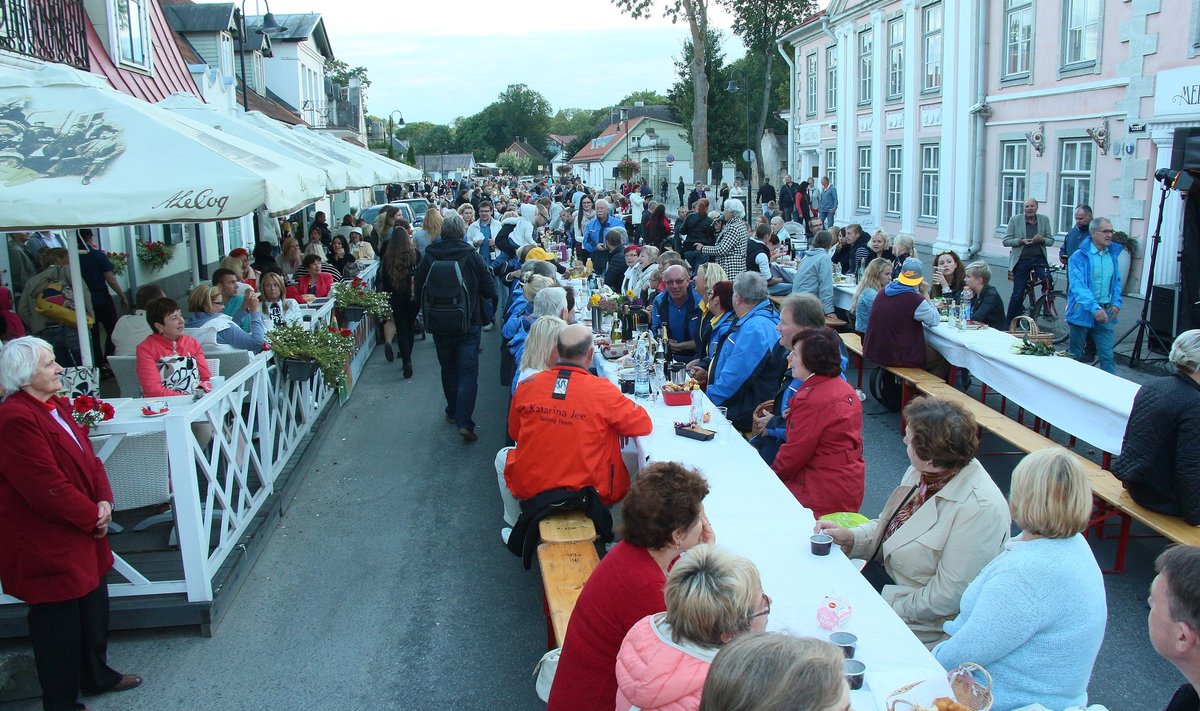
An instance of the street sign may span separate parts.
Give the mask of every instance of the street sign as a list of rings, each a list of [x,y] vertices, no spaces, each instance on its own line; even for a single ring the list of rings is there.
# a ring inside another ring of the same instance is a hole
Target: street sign
[[[755,155],[754,150],[748,149],[743,152],[742,156],[744,161],[749,162],[754,160]]]
[[[666,157],[666,162],[669,164],[673,163],[675,159],[673,155],[673,154],[668,153]]]

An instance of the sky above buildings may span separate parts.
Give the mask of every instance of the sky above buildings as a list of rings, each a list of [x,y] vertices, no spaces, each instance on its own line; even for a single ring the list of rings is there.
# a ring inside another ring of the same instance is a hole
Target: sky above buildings
[[[447,0],[443,1],[385,0],[273,0],[271,10],[277,13],[322,12],[336,57],[352,66],[366,66],[372,84],[367,93],[368,112],[384,117],[397,108],[408,122],[448,123],[484,109],[509,84],[524,83],[548,98],[553,111],[573,107],[596,108],[613,104],[634,90],[650,89],[665,93],[676,79],[675,63],[689,34],[686,23],[674,25],[659,16],[637,21],[620,12],[609,0]],[[719,10],[711,10],[710,24],[725,33],[725,55],[728,62],[744,55],[740,41],[729,32],[730,18]],[[247,14],[265,13],[265,6],[246,5]]]

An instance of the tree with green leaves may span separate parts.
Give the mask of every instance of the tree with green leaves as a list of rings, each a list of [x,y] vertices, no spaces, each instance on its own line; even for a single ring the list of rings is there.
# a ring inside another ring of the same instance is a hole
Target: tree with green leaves
[[[733,17],[733,31],[743,42],[747,50],[747,57],[765,57],[761,71],[763,86],[754,134],[759,139],[755,141],[756,163],[759,176],[763,176],[764,168],[761,152],[761,137],[766,127],[774,78],[773,66],[777,40],[818,9],[815,0],[791,0],[781,3],[776,0],[717,0]]]
[[[710,28],[708,32],[705,71],[707,78],[707,95],[703,100],[709,114],[705,123],[708,131],[708,157],[715,161],[735,160],[741,154],[746,140],[744,104],[738,103],[737,97],[725,91],[730,75],[730,67],[725,66],[720,34]],[[691,41],[685,40],[682,57],[675,62],[678,78],[668,93],[670,105],[683,124],[689,141],[695,142],[693,127],[695,123],[693,113],[696,104],[689,58],[692,54]],[[706,165],[694,167],[697,182],[704,179]]]
[[[668,97],[665,96],[653,90],[646,89],[632,92],[620,100],[616,106],[632,107],[636,102],[641,102],[646,106],[660,106],[668,104]]]
[[[692,145],[692,164],[698,181],[705,175],[709,156],[709,109],[708,105],[709,89],[709,77],[706,71],[706,63],[708,32],[708,0],[662,0],[661,13],[675,24],[684,18],[688,23],[691,39],[691,53],[688,59],[689,75],[692,85],[691,127],[689,132]],[[612,0],[615,5],[636,19],[648,17],[658,6],[657,0]]]
[[[371,85],[366,68],[362,66],[350,68],[346,62],[334,59],[326,59],[324,67],[326,76],[339,85],[348,86],[350,78],[356,78],[360,80],[362,90],[365,96],[366,89]]]
[[[497,156],[496,161],[497,168],[501,169],[508,173],[518,176],[527,175],[531,173],[533,166],[533,159],[528,156],[520,155],[510,151],[504,151]]]
[[[405,162],[411,166],[415,166],[417,162],[416,156],[416,152],[413,144],[410,141],[405,157]]]

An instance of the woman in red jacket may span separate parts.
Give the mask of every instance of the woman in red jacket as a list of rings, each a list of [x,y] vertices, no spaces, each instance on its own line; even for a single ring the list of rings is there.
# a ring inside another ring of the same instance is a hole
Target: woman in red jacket
[[[33,336],[10,341],[0,353],[0,387],[7,396],[0,409],[0,527],[0,582],[4,592],[28,603],[28,630],[46,711],[86,708],[76,704],[80,691],[96,693],[128,690],[142,683],[140,676],[118,673],[107,665],[108,590],[104,578],[114,561],[106,536],[111,518],[113,496],[104,467],[94,453],[86,431],[74,422],[68,402],[58,397],[63,369],[56,363],[51,345]]]
[[[818,518],[829,513],[846,511],[857,512],[863,502],[865,483],[862,431],[862,403],[854,389],[841,377],[838,338],[829,328],[802,331],[793,338],[789,360],[793,376],[805,381],[791,401],[787,417],[786,441],[781,445],[772,467],[794,496]]]
[[[673,462],[656,462],[644,468],[622,503],[622,540],[605,556],[585,583],[571,616],[546,711],[613,711],[617,694],[616,661],[625,634],[643,617],[665,610],[664,589],[667,572],[680,554],[699,544],[716,542],[703,510],[703,499],[708,493],[707,483],[698,472]]]
[[[179,305],[173,300],[165,297],[157,299],[149,304],[146,313],[147,321],[153,331],[137,348],[136,372],[143,396],[152,397],[190,395],[198,391],[211,392],[210,371],[201,345],[195,338],[185,335],[184,320]]]
[[[323,298],[329,295],[334,280],[332,275],[321,270],[322,261],[320,255],[310,254],[304,257],[302,263],[303,267],[306,271],[297,279],[297,284],[287,289],[287,297],[295,299],[299,302],[310,302],[317,298]]]

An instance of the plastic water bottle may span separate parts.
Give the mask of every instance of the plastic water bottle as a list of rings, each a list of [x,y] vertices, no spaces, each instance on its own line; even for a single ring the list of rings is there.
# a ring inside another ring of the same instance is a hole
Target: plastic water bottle
[[[966,328],[967,323],[972,319],[972,310],[971,301],[973,297],[972,289],[964,288],[960,295],[960,304],[962,328]]]
[[[650,354],[646,339],[643,337],[638,339],[638,344],[634,356],[635,376],[634,395],[638,398],[648,398],[650,394]]]

